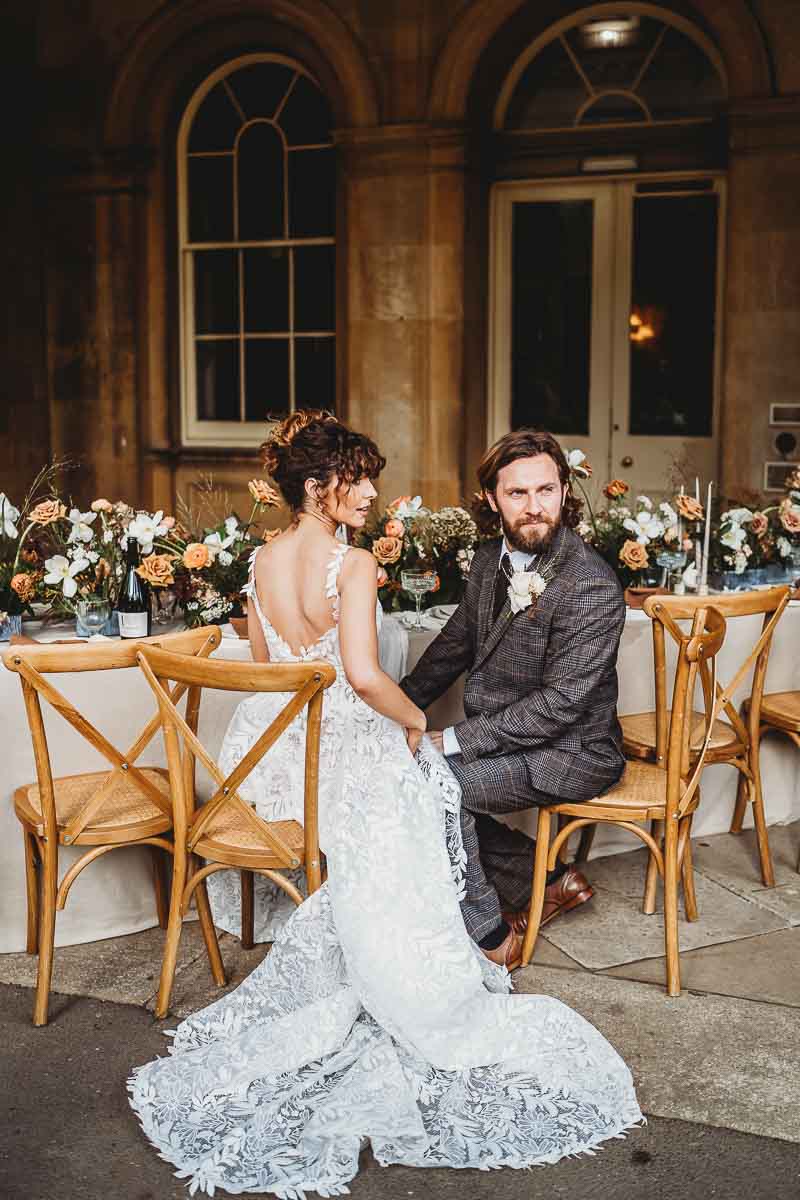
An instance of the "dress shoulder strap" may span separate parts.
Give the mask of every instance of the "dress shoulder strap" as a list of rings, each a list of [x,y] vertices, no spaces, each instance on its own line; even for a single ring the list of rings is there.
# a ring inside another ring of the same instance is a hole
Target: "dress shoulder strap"
[[[334,615],[338,620],[339,604],[338,578],[345,555],[350,548],[348,544],[340,543],[333,550],[327,568],[325,594],[327,599],[331,600]]]

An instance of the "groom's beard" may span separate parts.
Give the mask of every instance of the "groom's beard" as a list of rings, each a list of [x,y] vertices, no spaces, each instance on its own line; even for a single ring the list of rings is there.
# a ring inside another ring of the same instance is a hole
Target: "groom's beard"
[[[531,515],[525,514],[512,524],[508,523],[500,512],[501,524],[506,541],[511,548],[530,554],[542,554],[549,548],[561,524],[561,517],[551,518],[542,513],[536,519],[536,524],[532,523]]]

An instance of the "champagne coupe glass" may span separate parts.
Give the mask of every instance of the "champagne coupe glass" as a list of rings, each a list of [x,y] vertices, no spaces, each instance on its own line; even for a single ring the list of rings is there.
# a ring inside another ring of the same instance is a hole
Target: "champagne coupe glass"
[[[667,586],[670,575],[684,567],[687,561],[687,555],[685,551],[681,549],[677,549],[673,551],[665,550],[658,554],[655,561],[663,570],[662,586]]]
[[[105,626],[111,616],[111,608],[109,600],[103,597],[92,597],[79,600],[77,604],[77,611],[82,627],[88,631],[89,636],[99,633]]]
[[[401,583],[404,590],[414,596],[416,603],[416,618],[413,628],[418,629],[423,628],[421,613],[421,603],[422,597],[425,593],[434,589],[436,585],[436,572],[419,569],[401,571]]]

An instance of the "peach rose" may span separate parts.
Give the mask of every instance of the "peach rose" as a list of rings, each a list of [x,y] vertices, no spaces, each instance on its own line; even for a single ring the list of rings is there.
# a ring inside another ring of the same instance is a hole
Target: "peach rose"
[[[623,481],[618,479],[614,479],[607,484],[603,490],[604,494],[610,499],[618,498],[626,494],[629,490],[629,485]]]
[[[267,507],[278,506],[280,502],[277,492],[268,484],[262,479],[254,479],[249,481],[248,485],[248,489],[253,500],[260,505]]]
[[[41,525],[48,525],[66,516],[66,509],[64,505],[56,499],[50,499],[39,503],[30,513],[30,520]]]
[[[625,566],[634,571],[640,570],[648,566],[649,562],[648,554],[645,546],[633,540],[626,540],[619,552],[619,561]]]
[[[789,534],[796,534],[800,533],[800,507],[795,506],[788,500],[781,502],[780,511],[780,520],[783,527]]]
[[[402,521],[396,518],[392,518],[386,523],[385,529],[385,533],[387,537],[403,538],[405,531],[404,526]]]
[[[768,518],[764,513],[759,511],[754,513],[750,526],[752,532],[756,537],[761,537],[767,532],[768,526]]]
[[[32,575],[25,573],[19,573],[14,575],[10,582],[10,586],[16,593],[24,604],[31,601],[34,597],[36,588],[35,581]]]
[[[389,579],[388,574],[383,566],[377,566],[377,584],[378,588],[384,587],[388,583]]]
[[[173,555],[165,554],[156,555],[152,554],[145,557],[136,571],[148,584],[154,587],[166,587],[174,583],[173,566]]]
[[[372,547],[372,552],[377,561],[383,565],[394,563],[399,560],[402,550],[402,541],[400,538],[391,536],[384,536],[376,539]]]
[[[113,507],[112,503],[108,500],[104,498],[98,498],[90,504],[91,511],[96,513],[112,511]]]
[[[686,520],[694,522],[703,520],[704,516],[704,511],[701,504],[694,498],[684,494],[675,497],[675,503],[678,511]]]
[[[183,565],[192,570],[199,570],[209,565],[210,557],[207,546],[202,543],[190,543],[184,551],[182,558]]]
[[[263,532],[262,540],[265,544],[270,542],[279,535],[283,531],[280,529],[270,529]]]

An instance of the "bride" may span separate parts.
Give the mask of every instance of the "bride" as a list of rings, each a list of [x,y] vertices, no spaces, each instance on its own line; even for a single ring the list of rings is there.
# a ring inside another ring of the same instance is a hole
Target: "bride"
[[[458,785],[425,734],[425,715],[379,667],[377,647],[376,567],[372,556],[335,540],[337,525],[363,528],[384,460],[371,440],[348,430],[327,413],[302,412],[285,420],[265,446],[265,464],[295,515],[291,527],[253,555],[248,611],[250,642],[255,661],[291,662],[323,658],[334,664],[338,675],[324,699],[320,775],[320,840],[328,862],[328,881],[287,919],[269,955],[239,988],[179,1025],[169,1055],[140,1067],[130,1080],[131,1103],[153,1145],[197,1191],[268,1192],[286,1200],[298,1200],[307,1191],[329,1196],[346,1193],[367,1140],[378,1163],[471,1168],[527,1167],[591,1149],[642,1120],[629,1070],[598,1030],[558,1001],[545,996],[511,996],[508,972],[487,958],[468,937],[459,909],[462,855],[458,826]],[[302,819],[304,724],[299,717],[241,789],[265,818]],[[240,702],[220,753],[227,774],[285,702],[285,697],[259,693]]]

